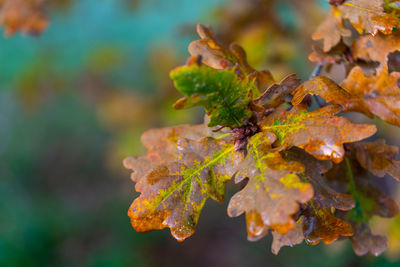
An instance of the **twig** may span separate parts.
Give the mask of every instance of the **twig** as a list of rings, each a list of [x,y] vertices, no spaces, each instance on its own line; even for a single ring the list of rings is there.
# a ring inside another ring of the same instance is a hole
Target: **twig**
[[[321,62],[318,62],[314,68],[309,78],[309,80],[310,80],[319,76],[322,70],[322,66]],[[326,106],[325,105],[317,95],[313,95],[314,98],[319,106],[320,107]]]
[[[318,62],[312,72],[309,78],[309,80],[310,80],[320,75],[321,70],[322,72],[322,67],[323,67],[321,63],[322,62]]]

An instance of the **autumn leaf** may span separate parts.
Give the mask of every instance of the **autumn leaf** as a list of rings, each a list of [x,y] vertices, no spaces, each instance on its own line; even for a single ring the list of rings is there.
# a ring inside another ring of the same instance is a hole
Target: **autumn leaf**
[[[202,62],[208,66],[215,69],[230,69],[236,66],[239,67],[244,74],[249,74],[255,71],[251,66],[247,63],[246,54],[242,47],[234,43],[230,45],[229,49],[218,43],[215,39],[212,31],[210,27],[201,24],[197,24],[197,31],[201,39],[192,42],[189,46],[188,50],[192,56],[201,56]]]
[[[312,36],[312,40],[318,40],[323,39],[323,52],[327,52],[339,43],[342,37],[351,37],[351,31],[344,26],[342,18],[340,12],[336,7],[332,7],[328,14],[326,18],[319,26]]]
[[[255,104],[263,106],[267,108],[274,108],[285,102],[289,102],[290,98],[290,94],[300,83],[300,79],[297,78],[295,74],[293,74],[286,77],[279,83],[274,83],[269,87],[256,99],[254,101]]]
[[[276,255],[279,253],[280,249],[284,246],[289,246],[291,247],[298,244],[302,243],[304,239],[302,226],[303,228],[303,221],[301,217],[296,223],[295,227],[292,229],[286,234],[282,235],[275,231],[272,232],[273,238],[273,242],[271,248],[272,253]]]
[[[186,96],[180,99],[175,103],[174,107],[178,109],[188,108],[200,105],[204,107],[207,113],[210,117],[209,127],[220,125],[230,127],[236,127],[241,126],[243,121],[251,116],[252,114],[248,106],[254,94],[258,94],[258,90],[252,81],[248,79],[240,80],[233,70],[216,70],[204,65],[191,64],[193,65],[179,67],[171,72],[171,77],[174,81],[175,87]]]
[[[366,77],[360,67],[354,67],[341,85],[352,97],[350,103],[351,105],[346,109],[350,111],[358,111],[370,116],[374,115],[387,122],[395,125],[400,126],[400,86],[399,82],[400,78],[400,73],[394,72],[388,74],[386,70],[379,72],[376,76]]]
[[[381,139],[374,142],[366,142],[356,143],[351,146],[355,149],[356,157],[361,166],[369,171],[373,174],[378,177],[382,177],[386,174],[388,174],[400,182],[400,161],[397,161],[396,158],[399,153],[399,148],[395,146],[391,146],[387,145],[383,139]]]
[[[341,162],[345,154],[343,143],[350,143],[364,139],[372,135],[377,131],[375,125],[361,124],[356,124],[342,117],[334,116],[341,111],[341,107],[337,105],[329,105],[309,113],[304,106],[300,105],[293,107],[290,111],[286,111],[284,108],[280,108],[266,118],[262,123],[262,128],[275,134],[278,138],[281,149],[286,149],[295,146],[303,149],[318,159],[323,160],[331,160],[336,163]]]
[[[372,1],[368,0],[348,0],[338,7],[343,18],[349,20],[352,24],[355,29],[361,34],[366,32],[374,36],[379,32],[387,35],[392,33],[394,28],[398,28],[400,25],[400,19],[384,12],[384,8],[385,0],[376,0]]]
[[[298,148],[293,148],[284,152],[283,151],[284,158],[291,161],[295,160],[300,163],[305,167],[305,171],[301,176],[302,180],[310,183],[313,187],[314,191],[314,195],[313,199],[318,202],[321,206],[329,209],[333,208],[345,211],[353,209],[355,206],[355,201],[351,195],[342,193],[331,187],[325,175],[332,167],[331,161],[325,161],[319,160],[307,153],[303,150]]]
[[[348,106],[350,101],[351,95],[345,90],[339,86],[332,80],[326,77],[317,77],[303,83],[299,86],[296,89],[293,93],[293,98],[291,102],[294,105],[299,105],[302,101],[308,94],[313,95],[318,95],[322,97],[327,103],[336,103],[346,107]]]
[[[337,185],[341,185],[355,199],[356,205],[354,209],[344,212],[341,216],[352,225],[354,230],[354,235],[349,238],[352,243],[353,249],[357,255],[364,255],[367,253],[377,255],[385,250],[387,245],[385,237],[373,235],[368,226],[368,222],[373,215],[389,218],[396,216],[399,212],[396,202],[388,196],[376,188],[373,184],[373,177],[370,177],[366,171],[359,164],[356,159],[355,143],[349,146],[349,153],[341,164],[334,166],[327,174],[327,178],[332,181]]]
[[[351,49],[354,58],[363,60],[369,62],[373,61],[380,63],[379,71],[384,71],[388,70],[388,55],[393,52],[400,50],[400,34],[396,32],[391,35],[385,35],[379,34],[375,36],[362,36],[356,39],[352,45]]]
[[[43,12],[44,6],[47,2],[47,0],[0,0],[0,22],[5,28],[4,35],[10,36],[19,31],[26,34],[38,34],[48,27],[48,20]]]
[[[303,231],[305,240],[308,244],[315,245],[322,241],[326,244],[330,244],[335,241],[341,236],[352,236],[354,232],[352,226],[347,222],[335,216],[331,211],[331,210],[320,206],[317,201],[311,201],[311,202],[303,213],[304,220],[303,227]]]
[[[367,0],[346,0],[342,4],[332,7],[327,17],[312,36],[314,40],[318,40],[322,39],[324,43],[323,48],[324,52],[327,52],[339,43],[342,37],[351,37],[351,31],[344,25],[343,20],[348,20],[357,31],[360,34],[368,33],[374,36],[380,32],[386,35],[392,34],[392,32],[400,26],[400,19],[384,12],[384,0],[377,0],[373,1]]]
[[[183,138],[191,131],[182,127],[177,129],[171,128],[146,133],[143,138],[145,145],[151,146],[146,156],[135,158],[130,157],[124,161],[126,167],[134,171],[133,179],[137,182],[135,189],[142,194],[132,203],[128,213],[133,227],[139,232],[145,232],[156,229],[170,228],[172,234],[178,241],[182,241],[193,234],[201,211],[206,200],[210,198],[220,202],[224,201],[225,184],[234,174],[233,162],[234,146],[223,141],[219,141],[210,137],[193,140]],[[154,140],[155,138],[163,136],[168,139]],[[164,146],[165,151],[157,149]],[[153,140],[153,144],[146,143]]]
[[[370,230],[366,225],[362,225],[355,227],[355,233],[350,239],[354,252],[359,256],[363,256],[369,253],[375,256],[378,256],[384,252],[387,248],[387,241],[386,237],[379,235],[373,235]]]
[[[279,233],[284,234],[290,231],[295,225],[295,220],[291,217],[299,210],[299,203],[304,203],[313,197],[313,191],[311,185],[301,181],[298,174],[303,172],[304,168],[301,164],[294,162],[288,162],[283,159],[278,152],[273,152],[268,146],[275,140],[274,136],[268,133],[258,133],[250,139],[248,146],[248,153],[246,158],[238,168],[238,172],[236,176],[235,182],[239,182],[246,178],[250,178],[244,189],[233,196],[230,201],[228,208],[228,216],[235,217],[246,213],[247,228],[249,240],[256,240],[262,237],[266,234],[268,229],[273,229]]]

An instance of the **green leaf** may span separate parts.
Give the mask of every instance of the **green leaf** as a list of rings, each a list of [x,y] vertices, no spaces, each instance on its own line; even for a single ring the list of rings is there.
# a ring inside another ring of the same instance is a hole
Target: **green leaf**
[[[248,106],[249,102],[252,100],[252,96],[258,92],[254,82],[248,79],[240,80],[234,72],[234,70],[216,70],[204,65],[193,64],[189,66],[182,66],[172,71],[170,75],[174,82],[175,86],[185,97],[180,99],[175,103],[174,108],[180,109],[184,109],[196,106],[203,106],[210,117],[209,127],[220,125],[230,127],[236,127],[241,126],[243,121],[251,116],[252,114]]]

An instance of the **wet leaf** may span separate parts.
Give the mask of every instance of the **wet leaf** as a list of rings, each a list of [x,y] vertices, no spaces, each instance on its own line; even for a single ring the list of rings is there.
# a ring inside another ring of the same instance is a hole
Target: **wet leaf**
[[[335,82],[330,79],[326,77],[316,77],[311,80],[307,81],[302,84],[293,92],[293,96],[292,103],[294,105],[299,105],[307,94],[314,95],[318,95],[322,97],[326,102],[331,103],[336,103],[344,106],[345,107],[349,105],[351,95],[346,91],[335,83]]]
[[[322,206],[329,209],[333,208],[346,211],[346,210],[350,210],[355,207],[355,201],[351,195],[339,192],[330,186],[329,182],[325,176],[325,173],[331,169],[332,165],[331,161],[322,161],[315,158],[307,153],[303,150],[298,148],[293,148],[283,153],[286,160],[295,160],[304,165],[305,171],[301,176],[303,180],[308,182],[312,184],[314,191],[314,195],[313,199],[318,202]]]
[[[400,34],[396,33],[390,35],[385,35],[379,34],[375,36],[362,36],[356,39],[352,45],[353,58],[361,59],[365,61],[374,61],[380,63],[380,70],[384,70],[388,68],[388,54],[400,50]]]
[[[142,194],[132,203],[128,213],[132,224],[137,232],[142,232],[169,227],[172,234],[178,241],[182,241],[193,234],[201,211],[207,199],[211,198],[222,203],[224,201],[225,183],[234,175],[234,169],[229,162],[233,164],[234,146],[230,144],[207,137],[196,140],[191,140],[184,138],[186,129],[182,128],[175,131],[170,128],[165,130],[144,134],[144,143],[154,140],[155,137],[168,136],[166,140],[161,140],[161,146],[165,147],[166,151],[153,150],[160,147],[157,140],[151,145],[147,155],[137,158],[130,158],[125,161],[125,166],[133,170],[135,174],[133,178],[137,182],[135,189]]]
[[[350,111],[358,111],[370,116],[374,115],[387,122],[395,125],[400,126],[400,83],[399,85],[400,77],[400,73],[394,72],[390,74],[386,70],[379,72],[376,76],[366,77],[360,67],[354,67],[341,85],[342,89],[343,88],[353,96],[350,103],[351,105],[346,109]]]
[[[312,201],[308,207],[303,213],[304,218],[303,229],[304,236],[305,240],[308,244],[315,245],[322,241],[326,244],[330,244],[337,240],[341,236],[353,236],[353,229],[351,225],[345,221],[335,216],[329,209],[322,207],[316,202]]]
[[[248,155],[239,167],[235,182],[239,182],[246,178],[250,178],[244,189],[232,197],[228,207],[228,216],[235,217],[246,213],[247,228],[249,240],[256,240],[262,237],[266,234],[268,229],[273,229],[281,234],[288,233],[295,225],[295,221],[292,216],[299,210],[299,203],[304,203],[312,198],[313,192],[311,185],[300,181],[298,174],[304,171],[303,166],[298,163],[285,161],[278,152],[273,152],[268,146],[275,140],[274,136],[268,133],[259,133],[250,139],[248,146]]]
[[[388,174],[400,182],[400,161],[397,161],[396,158],[399,153],[399,148],[396,146],[391,146],[387,145],[383,139],[381,139],[374,142],[366,142],[356,143],[351,146],[354,147],[356,153],[356,157],[361,166],[369,171],[373,174],[378,177],[382,177],[386,174]]]
[[[267,108],[273,108],[278,106],[284,102],[290,102],[290,94],[300,83],[300,79],[297,78],[295,74],[292,74],[283,79],[280,83],[276,83],[267,88],[254,102],[258,105],[261,105]]]
[[[278,137],[281,149],[289,148],[295,146],[303,149],[318,159],[323,160],[331,160],[337,164],[343,159],[345,152],[342,144],[358,141],[366,138],[372,135],[377,131],[375,125],[361,124],[356,124],[342,117],[334,116],[341,111],[341,107],[337,105],[330,105],[311,112],[308,112],[304,106],[299,105],[293,107],[289,112],[282,108],[268,116],[262,123],[264,131],[270,131]]]
[[[222,126],[235,127],[241,126],[243,121],[251,116],[252,114],[248,106],[252,98],[253,94],[257,94],[258,90],[252,81],[248,79],[240,80],[233,70],[216,70],[204,65],[191,64],[193,65],[179,67],[171,72],[171,77],[174,81],[175,87],[186,96],[178,101],[174,104],[174,108],[181,109],[197,106],[203,106],[210,117],[209,127],[220,125]]]
[[[293,229],[292,229],[286,234],[282,235],[275,231],[272,232],[273,237],[273,241],[271,249],[272,253],[276,255],[279,253],[280,249],[284,246],[289,246],[291,247],[298,244],[302,243],[304,239],[302,227],[304,225],[301,217]]]
[[[387,35],[392,33],[393,29],[400,26],[400,19],[384,12],[384,8],[385,0],[376,0],[372,1],[368,0],[348,0],[338,7],[343,18],[349,20],[355,29],[361,34],[365,32],[375,36],[379,32]]]

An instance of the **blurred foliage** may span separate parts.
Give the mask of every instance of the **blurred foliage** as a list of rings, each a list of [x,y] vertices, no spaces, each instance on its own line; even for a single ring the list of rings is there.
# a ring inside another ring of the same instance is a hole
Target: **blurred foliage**
[[[126,213],[135,187],[121,165],[122,159],[129,155],[143,152],[139,137],[145,129],[175,124],[200,122],[203,115],[200,110],[176,111],[171,108],[178,94],[168,76],[169,70],[181,63],[187,55],[186,48],[189,42],[194,39],[194,25],[199,22],[212,24],[220,38],[226,43],[237,41],[248,51],[250,63],[260,68],[268,67],[277,80],[294,71],[306,78],[313,67],[311,63],[304,64],[311,49],[311,33],[322,19],[322,10],[327,10],[327,1],[263,0],[206,0],[194,2],[190,0],[145,0],[103,1],[90,0],[86,1],[59,1],[56,8],[50,7],[46,14],[50,19],[50,25],[40,36],[33,38],[18,34],[0,41],[0,132],[0,266],[272,266],[397,266],[400,247],[400,236],[396,222],[376,225],[392,231],[389,256],[356,258],[347,241],[329,248],[322,244],[311,248],[303,245],[290,249],[283,249],[278,256],[271,255],[265,242],[246,243],[243,218],[229,219],[225,213],[226,208],[211,204],[200,220],[196,235],[183,243],[178,243],[170,237],[167,230],[143,235],[135,232],[131,227]],[[385,126],[392,143],[399,144],[398,134],[389,126]],[[237,185],[229,184],[229,195]]]

